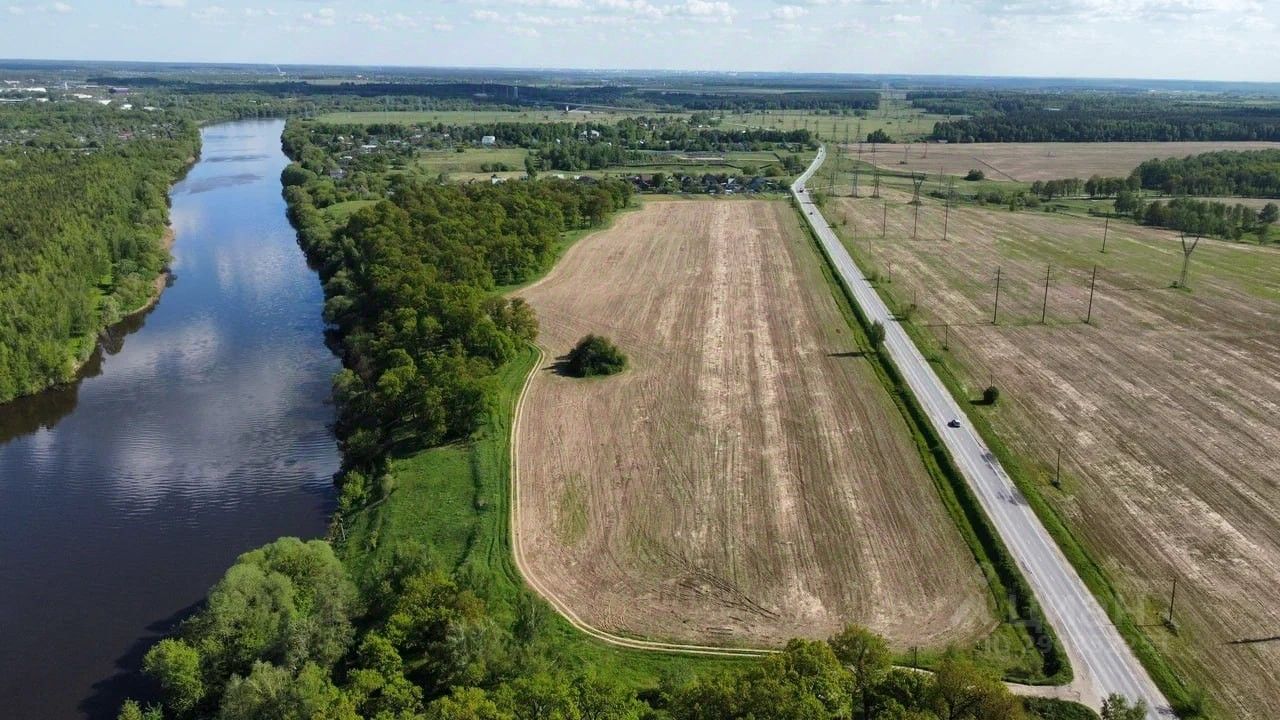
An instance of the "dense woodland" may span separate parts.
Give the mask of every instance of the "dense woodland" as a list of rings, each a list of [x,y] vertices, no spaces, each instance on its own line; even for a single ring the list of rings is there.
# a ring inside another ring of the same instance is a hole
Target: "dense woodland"
[[[338,432],[351,471],[343,484],[343,505],[351,508],[371,498],[365,479],[375,473],[388,450],[407,443],[425,447],[470,436],[490,400],[488,378],[537,332],[536,318],[522,301],[505,299],[492,292],[496,286],[518,283],[548,266],[562,233],[599,224],[630,201],[630,186],[619,181],[547,180],[460,186],[393,179],[390,197],[358,211],[336,229],[322,209],[342,199],[376,199],[380,193],[365,191],[362,179],[352,176],[336,183],[323,173],[327,154],[314,152],[296,132],[287,132],[286,148],[298,161],[283,172],[286,198],[303,247],[318,267],[326,292],[325,316],[340,335],[346,368],[334,382],[339,412]]]
[[[1133,176],[1142,188],[1159,191],[1171,195],[1266,197],[1280,199],[1280,150],[1259,150],[1255,151],[1219,151],[1180,158],[1154,159],[1144,162],[1133,171]]]
[[[869,110],[879,107],[880,92],[872,89],[848,90],[810,90],[779,92],[752,89],[660,90],[608,83],[560,85],[433,81],[312,83],[304,81],[245,81],[241,80],[197,81],[151,77],[91,77],[93,82],[105,85],[122,85],[174,95],[255,95],[308,102],[315,101],[331,107],[336,104],[358,104],[359,98],[384,101],[399,97],[399,102],[420,110],[428,102],[434,108],[486,106],[514,109],[543,108],[570,105],[608,106],[672,111],[687,110],[712,110],[734,112],[766,110]]]
[[[907,96],[914,106],[931,113],[965,116],[936,123],[931,139],[950,142],[1059,142],[1259,140],[1280,140],[1280,103],[1254,104],[1218,99],[1212,101],[1168,95],[1147,95],[1108,93],[1050,93],[968,90],[911,91]]]
[[[0,402],[72,378],[76,366],[90,354],[99,331],[150,300],[157,275],[169,260],[161,241],[167,221],[168,189],[198,152],[199,141],[195,126],[185,122],[157,125],[153,119],[81,104],[57,108],[7,107],[0,109]]]
[[[1018,720],[1087,720],[1097,716],[1078,705],[1017,699],[998,680],[955,653],[944,656],[933,675],[893,667],[885,640],[852,626],[825,641],[792,640],[781,653],[690,676],[668,676],[653,689],[641,694],[558,655],[545,639],[548,609],[524,595],[510,617],[499,613],[485,586],[441,568],[427,549],[407,543],[361,578],[352,576],[327,543],[285,538],[241,556],[210,593],[207,604],[173,636],[152,647],[143,665],[159,687],[164,706],[124,705],[120,720],[191,718],[309,720],[586,720],[872,720]],[[1115,700],[1106,720],[1141,720],[1145,712]]]
[[[1247,234],[1252,234],[1257,241],[1264,244],[1272,241],[1273,227],[1280,215],[1276,203],[1269,203],[1260,210],[1238,203],[1233,204],[1185,197],[1175,197],[1166,202],[1156,201],[1145,203],[1138,199],[1126,196],[1117,199],[1116,210],[1122,212],[1129,211],[1140,224],[1167,228],[1195,235],[1205,235],[1234,240],[1244,239]]]

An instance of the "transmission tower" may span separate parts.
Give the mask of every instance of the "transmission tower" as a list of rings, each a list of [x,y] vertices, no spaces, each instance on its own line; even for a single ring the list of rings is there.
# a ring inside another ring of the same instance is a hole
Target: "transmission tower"
[[[876,160],[876,143],[872,143],[871,148],[873,171],[873,189],[872,198],[880,198],[880,177],[879,166]]]
[[[913,241],[917,239],[918,217],[921,203],[920,198],[920,193],[921,187],[925,181],[926,177],[926,173],[920,173],[919,176],[913,173],[912,178],[914,190],[911,203],[914,207],[913,226],[912,237]]]
[[[860,167],[862,160],[862,142],[858,141],[857,158],[853,171],[852,195],[855,199],[859,197],[859,179]]]

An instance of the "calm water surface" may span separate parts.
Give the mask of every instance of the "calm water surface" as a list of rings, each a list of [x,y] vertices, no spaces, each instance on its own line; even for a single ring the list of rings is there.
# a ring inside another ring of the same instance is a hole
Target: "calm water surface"
[[[205,129],[202,159],[172,192],[175,279],[153,311],[116,332],[78,385],[0,407],[0,716],[8,718],[113,718],[121,695],[141,691],[135,671],[144,649],[198,601],[239,553],[282,535],[321,535],[332,499],[331,476],[340,461],[330,429],[329,378],[340,366],[323,344],[322,293],[316,275],[308,268],[286,218],[278,176],[287,162],[279,148],[281,121],[227,123]]]

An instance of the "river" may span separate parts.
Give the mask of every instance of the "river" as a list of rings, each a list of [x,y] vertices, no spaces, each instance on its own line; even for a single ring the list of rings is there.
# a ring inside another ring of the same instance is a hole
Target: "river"
[[[203,131],[203,156],[172,192],[174,279],[154,310],[116,330],[77,384],[0,407],[0,716],[31,719],[113,718],[121,697],[144,689],[136,672],[145,649],[197,604],[239,553],[283,535],[320,536],[333,503],[331,478],[340,461],[331,431],[330,378],[340,365],[324,345],[323,296],[317,276],[308,268],[285,214],[278,176],[288,161],[280,150],[281,121],[250,121],[210,126]]]

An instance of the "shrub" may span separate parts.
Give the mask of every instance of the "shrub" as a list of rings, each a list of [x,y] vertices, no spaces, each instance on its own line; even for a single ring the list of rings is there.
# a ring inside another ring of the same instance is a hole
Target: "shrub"
[[[576,377],[588,377],[614,374],[623,370],[627,363],[627,356],[605,337],[590,334],[583,337],[568,354],[566,366],[568,373]]]
[[[882,129],[877,129],[867,135],[867,143],[892,143],[893,139]]]
[[[999,397],[999,390],[993,384],[984,389],[982,397],[982,402],[987,405],[992,405],[996,403]]]
[[[877,349],[882,345],[885,339],[885,329],[882,323],[876,320],[872,325],[868,333],[868,337],[873,347]]]
[[[985,173],[979,169],[970,169],[964,178],[967,181],[980,181],[985,179]]]

